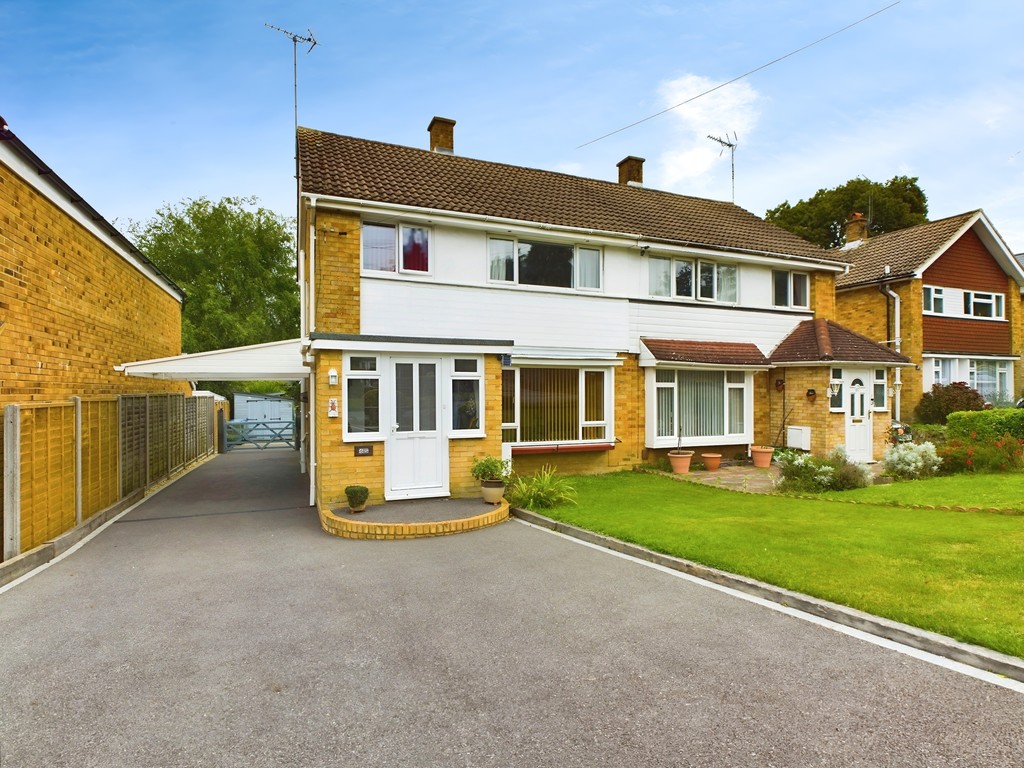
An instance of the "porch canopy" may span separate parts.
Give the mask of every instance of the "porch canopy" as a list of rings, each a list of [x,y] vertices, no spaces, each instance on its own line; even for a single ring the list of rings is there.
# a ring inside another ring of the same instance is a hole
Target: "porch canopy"
[[[126,375],[168,380],[195,381],[263,380],[282,381],[293,381],[306,379],[310,372],[304,363],[302,338],[282,341],[149,360],[130,362],[115,366],[115,370],[123,371]]]

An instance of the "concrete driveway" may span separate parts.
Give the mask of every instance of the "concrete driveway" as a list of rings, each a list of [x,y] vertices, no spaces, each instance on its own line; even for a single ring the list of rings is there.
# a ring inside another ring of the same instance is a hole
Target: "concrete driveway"
[[[560,766],[1020,766],[1024,747],[1024,695],[929,664],[516,522],[454,537],[390,542],[348,542],[322,534],[293,467],[294,452],[223,455],[164,490],[81,548],[0,596],[0,766],[23,766]]]

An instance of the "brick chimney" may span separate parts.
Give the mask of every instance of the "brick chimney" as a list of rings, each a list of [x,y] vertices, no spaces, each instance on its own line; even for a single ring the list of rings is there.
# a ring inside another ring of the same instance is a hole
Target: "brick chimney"
[[[864,241],[868,239],[868,221],[861,212],[853,212],[849,220],[845,222],[845,239],[847,245],[860,241]]]
[[[435,116],[431,121],[428,127],[428,131],[430,135],[430,151],[447,154],[454,154],[454,127],[457,121],[446,118]]]
[[[621,161],[617,165],[619,172],[619,183],[624,185],[643,186],[643,168],[644,158],[632,156],[628,156]]]

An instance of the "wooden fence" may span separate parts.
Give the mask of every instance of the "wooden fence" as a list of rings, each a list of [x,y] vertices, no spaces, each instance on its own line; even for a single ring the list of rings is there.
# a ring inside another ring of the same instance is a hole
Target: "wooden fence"
[[[16,404],[5,406],[0,442],[3,560],[17,556],[58,537],[111,508],[142,497],[146,489],[174,475],[189,464],[216,451],[214,404],[213,397],[188,397],[178,394],[155,394],[86,399],[74,398],[67,402]]]

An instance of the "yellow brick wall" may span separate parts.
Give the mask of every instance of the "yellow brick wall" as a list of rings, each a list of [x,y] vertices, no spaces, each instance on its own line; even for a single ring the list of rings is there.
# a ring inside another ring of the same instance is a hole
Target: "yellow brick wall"
[[[922,281],[917,278],[890,285],[891,289],[900,297],[900,321],[901,353],[909,358],[916,366],[901,368],[901,418],[906,421],[911,420],[922,395],[922,374],[919,367],[923,356],[923,336],[922,332],[923,302]],[[880,343],[894,339],[895,332],[894,318],[890,317],[892,309],[892,299],[878,290],[878,286],[874,285],[837,293],[838,323]],[[887,345],[894,350],[896,345]]]
[[[178,301],[47,199],[4,164],[0,163],[0,323],[0,404],[59,399],[74,395],[88,396],[146,392],[187,392],[187,384],[124,376],[113,370],[113,365],[129,361],[175,355],[181,352],[181,306]]]
[[[1008,278],[1006,316],[1010,323],[1011,335],[1011,349],[1014,354],[1024,356],[1024,318],[1022,318],[1022,302],[1020,288],[1014,280]],[[1015,390],[1013,394],[1015,399],[1024,394],[1024,360],[1017,360],[1013,365],[1013,373]]]
[[[815,317],[824,319],[837,320],[836,313],[835,274],[826,272],[816,272],[812,274],[811,289],[811,306],[814,311]]]
[[[353,334],[360,333],[360,220],[358,215],[317,208],[313,220],[316,240],[314,258],[316,305],[312,329],[319,332]],[[308,229],[304,236],[308,238]]]
[[[795,367],[774,369],[768,373],[772,393],[768,396],[772,439],[769,443],[784,448],[786,441],[786,426],[806,426],[811,428],[811,454],[825,455],[835,448],[845,444],[845,414],[831,411],[829,407],[828,385],[831,377],[831,367]],[[889,412],[876,411],[871,413],[873,422],[873,459],[879,461],[887,448],[891,418]],[[775,381],[779,379],[784,379],[783,391],[776,390]],[[809,389],[815,389],[816,396],[813,402],[806,396]],[[892,374],[890,370],[887,385],[892,385]]]

